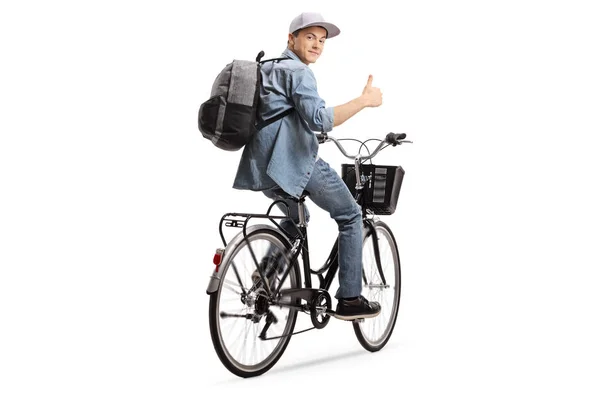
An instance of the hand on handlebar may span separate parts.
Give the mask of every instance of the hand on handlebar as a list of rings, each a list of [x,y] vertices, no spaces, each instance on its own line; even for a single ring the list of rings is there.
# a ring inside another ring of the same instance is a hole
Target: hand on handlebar
[[[322,133],[320,134],[316,134],[317,139],[319,144],[325,143],[328,139],[327,133]]]

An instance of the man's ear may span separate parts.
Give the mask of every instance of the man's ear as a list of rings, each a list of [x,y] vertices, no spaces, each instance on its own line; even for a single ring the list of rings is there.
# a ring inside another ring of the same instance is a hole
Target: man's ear
[[[292,45],[293,47],[294,43],[294,37],[292,33],[289,33],[288,36],[288,45]]]

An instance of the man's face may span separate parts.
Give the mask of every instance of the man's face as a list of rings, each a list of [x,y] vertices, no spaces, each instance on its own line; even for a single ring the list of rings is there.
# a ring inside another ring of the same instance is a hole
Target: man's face
[[[297,37],[295,37],[291,34],[289,34],[289,39],[293,44],[292,49],[296,55],[300,58],[303,63],[308,64],[316,62],[323,50],[327,35],[327,31],[321,27],[308,27],[300,31]]]

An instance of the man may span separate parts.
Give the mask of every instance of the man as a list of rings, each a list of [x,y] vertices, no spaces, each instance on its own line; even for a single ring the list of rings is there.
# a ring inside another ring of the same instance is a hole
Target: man
[[[367,107],[376,107],[382,104],[381,90],[372,86],[372,75],[368,80],[361,95],[347,103],[334,107],[326,107],[325,101],[318,95],[315,77],[308,65],[317,61],[322,53],[326,41],[338,35],[340,31],[338,27],[325,21],[319,13],[302,13],[291,22],[288,37],[288,46],[282,56],[290,59],[263,64],[260,114],[264,121],[294,107],[292,113],[259,131],[244,148],[233,188],[261,191],[269,198],[287,201],[292,219],[298,222],[297,207],[295,203],[281,196],[281,190],[296,199],[305,193],[318,206],[328,212],[338,225],[339,233],[339,288],[335,295],[338,300],[335,317],[347,320],[358,318],[374,317],[380,313],[380,304],[368,301],[362,296],[362,217],[361,210],[337,172],[318,156],[318,142],[313,132],[328,132]],[[288,224],[287,229],[293,231]]]

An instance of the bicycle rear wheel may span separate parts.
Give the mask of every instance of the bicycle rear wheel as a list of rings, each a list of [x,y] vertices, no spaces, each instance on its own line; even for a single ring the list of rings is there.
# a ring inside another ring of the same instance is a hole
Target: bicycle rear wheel
[[[374,237],[370,229],[366,228],[363,243],[363,286],[362,295],[370,301],[378,301],[381,306],[381,313],[376,317],[353,322],[353,327],[358,340],[365,349],[372,352],[378,351],[385,346],[392,334],[396,321],[399,307],[401,287],[401,275],[400,262],[397,245],[393,234],[389,227],[381,221],[377,221],[373,225],[375,229],[383,274],[385,278],[384,282],[377,266],[375,252]]]
[[[282,277],[272,263],[266,265],[265,261],[274,259],[278,254],[285,264],[290,247],[289,242],[280,234],[272,229],[259,229],[249,233],[246,240],[230,242],[235,245],[230,249],[226,249],[222,276],[217,291],[210,296],[209,311],[209,324],[214,348],[224,366],[234,374],[243,377],[251,377],[263,374],[275,365],[287,347],[295,326],[297,311],[290,308],[272,305],[262,283],[255,284],[259,279],[255,258],[259,262],[264,274],[269,276],[267,280],[268,286],[274,289]],[[300,274],[297,262],[294,262],[281,288],[300,288]],[[288,304],[292,300],[283,298]]]

